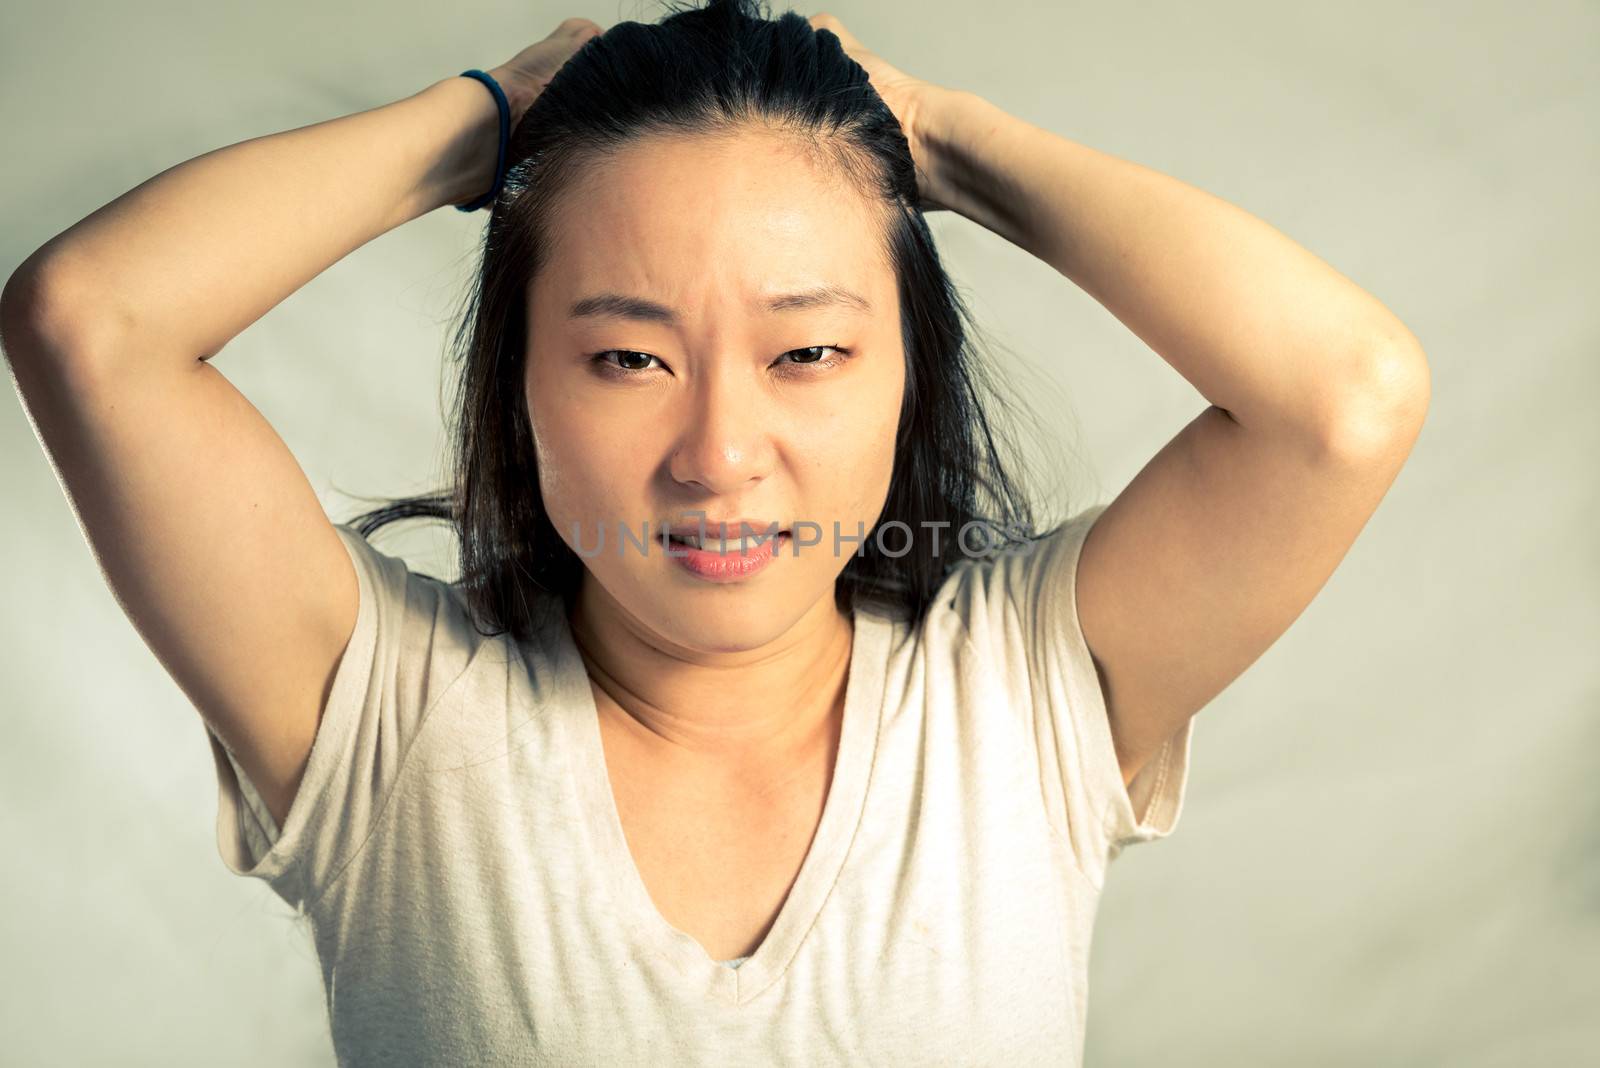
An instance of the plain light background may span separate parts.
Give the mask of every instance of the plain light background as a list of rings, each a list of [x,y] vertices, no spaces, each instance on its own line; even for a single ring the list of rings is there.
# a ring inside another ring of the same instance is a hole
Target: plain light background
[[[1432,365],[1432,410],[1410,461],[1329,584],[1283,638],[1199,715],[1187,805],[1174,837],[1124,853],[1107,884],[1092,957],[1087,1059],[1098,1065],[1516,1065],[1570,1063],[1600,1054],[1600,563],[1596,461],[1600,456],[1600,268],[1596,268],[1600,7],[1586,2],[1290,5],[1267,3],[1012,4],[839,0],[830,9],[870,47],[912,74],[975,92],[1040,126],[1203,187],[1271,223],[1381,299],[1422,339]],[[320,978],[310,942],[263,883],[231,877],[217,855],[215,774],[198,717],[112,599],[14,391],[0,398],[3,743],[0,747],[0,1060],[8,1064],[332,1064]],[[570,16],[655,21],[655,3],[127,4],[9,0],[0,11],[0,268],[6,275],[45,240],[155,173],[216,147],[382,105],[467,68],[496,65]],[[438,473],[446,334],[485,219],[444,208],[373,241],[326,271],[230,343],[213,361],[278,429],[337,520],[357,510],[345,492],[398,495],[431,488]],[[1044,422],[1079,464],[1065,475],[1077,507],[1111,498],[1207,401],[1103,308],[1045,264],[962,218],[933,216],[941,250],[1013,375],[1026,376]],[[454,575],[448,536],[410,525],[384,531],[377,542],[432,573]]]

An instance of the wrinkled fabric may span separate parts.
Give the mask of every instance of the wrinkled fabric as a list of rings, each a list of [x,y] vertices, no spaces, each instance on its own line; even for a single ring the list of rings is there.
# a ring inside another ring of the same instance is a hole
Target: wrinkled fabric
[[[219,783],[218,848],[230,872],[262,880],[308,920],[325,983],[332,1041],[341,1064],[912,1064],[1077,1065],[1083,1056],[1090,936],[1108,866],[1125,846],[1166,837],[1177,827],[1185,793],[1192,720],[1124,788],[1096,673],[1078,621],[1074,581],[1083,538],[1106,505],[1085,510],[1022,551],[959,562],[922,621],[913,626],[857,605],[839,751],[821,822],[789,896],[757,951],[736,963],[716,961],[657,912],[628,852],[606,771],[593,695],[558,598],[541,595],[535,639],[521,644],[475,632],[459,587],[413,571],[348,528],[337,527],[358,572],[360,604],[297,795],[281,830],[220,740],[207,728]]]

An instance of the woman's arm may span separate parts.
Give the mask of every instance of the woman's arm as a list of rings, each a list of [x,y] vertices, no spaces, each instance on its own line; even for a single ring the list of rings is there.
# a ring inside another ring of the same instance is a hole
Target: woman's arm
[[[1390,430],[1361,418],[1376,398],[1387,404],[1393,393],[1415,394],[1426,369],[1416,338],[1381,302],[1270,225],[1216,196],[1156,171],[1083,145],[1019,119],[971,92],[939,89],[921,107],[921,132],[927,148],[926,167],[941,202],[1049,263],[1108,309],[1215,405],[1242,425],[1325,442],[1332,436],[1360,432],[1386,438]]]
[[[347,551],[292,454],[265,419],[208,359],[239,332],[324,268],[377,235],[431,209],[480,196],[491,185],[499,120],[493,96],[476,80],[454,77],[381,108],[221,148],[167,170],[90,215],[28,257],[0,294],[0,335],[19,393],[118,602],[150,648],[251,779],[281,827],[298,788],[334,675],[357,619],[359,587]],[[598,28],[584,19],[570,22],[495,71],[519,117],[540,87],[538,71],[555,68]]]
[[[1047,261],[1104,305],[1212,402],[1148,462],[1090,529],[1079,558],[1074,606],[1100,676],[1124,782],[1128,784],[1185,722],[1269,648],[1322,588],[1392,484],[1421,429],[1429,394],[1429,373],[1418,340],[1382,303],[1269,225],[1220,199],[1170,177],[1073,142],[1016,118],[970,93],[937,89],[919,102],[920,141],[933,197]]]

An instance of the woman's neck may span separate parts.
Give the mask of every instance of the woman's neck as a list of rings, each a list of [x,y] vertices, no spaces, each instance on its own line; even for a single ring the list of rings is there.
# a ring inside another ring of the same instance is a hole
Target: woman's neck
[[[830,747],[840,724],[853,642],[854,621],[838,609],[830,595],[781,635],[760,647],[732,652],[703,653],[652,632],[587,581],[569,623],[594,689],[598,711],[613,735],[634,750],[650,752],[653,763],[712,769],[730,774],[789,764]]]

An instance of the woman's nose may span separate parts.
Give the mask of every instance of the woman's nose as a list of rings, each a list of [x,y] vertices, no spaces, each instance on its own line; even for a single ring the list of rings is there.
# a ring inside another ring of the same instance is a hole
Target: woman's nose
[[[740,384],[727,375],[717,375],[703,381],[695,399],[681,411],[682,426],[676,440],[669,467],[675,481],[698,487],[708,494],[726,494],[740,490],[768,474],[775,454],[770,435],[771,419],[757,393],[748,383]]]

